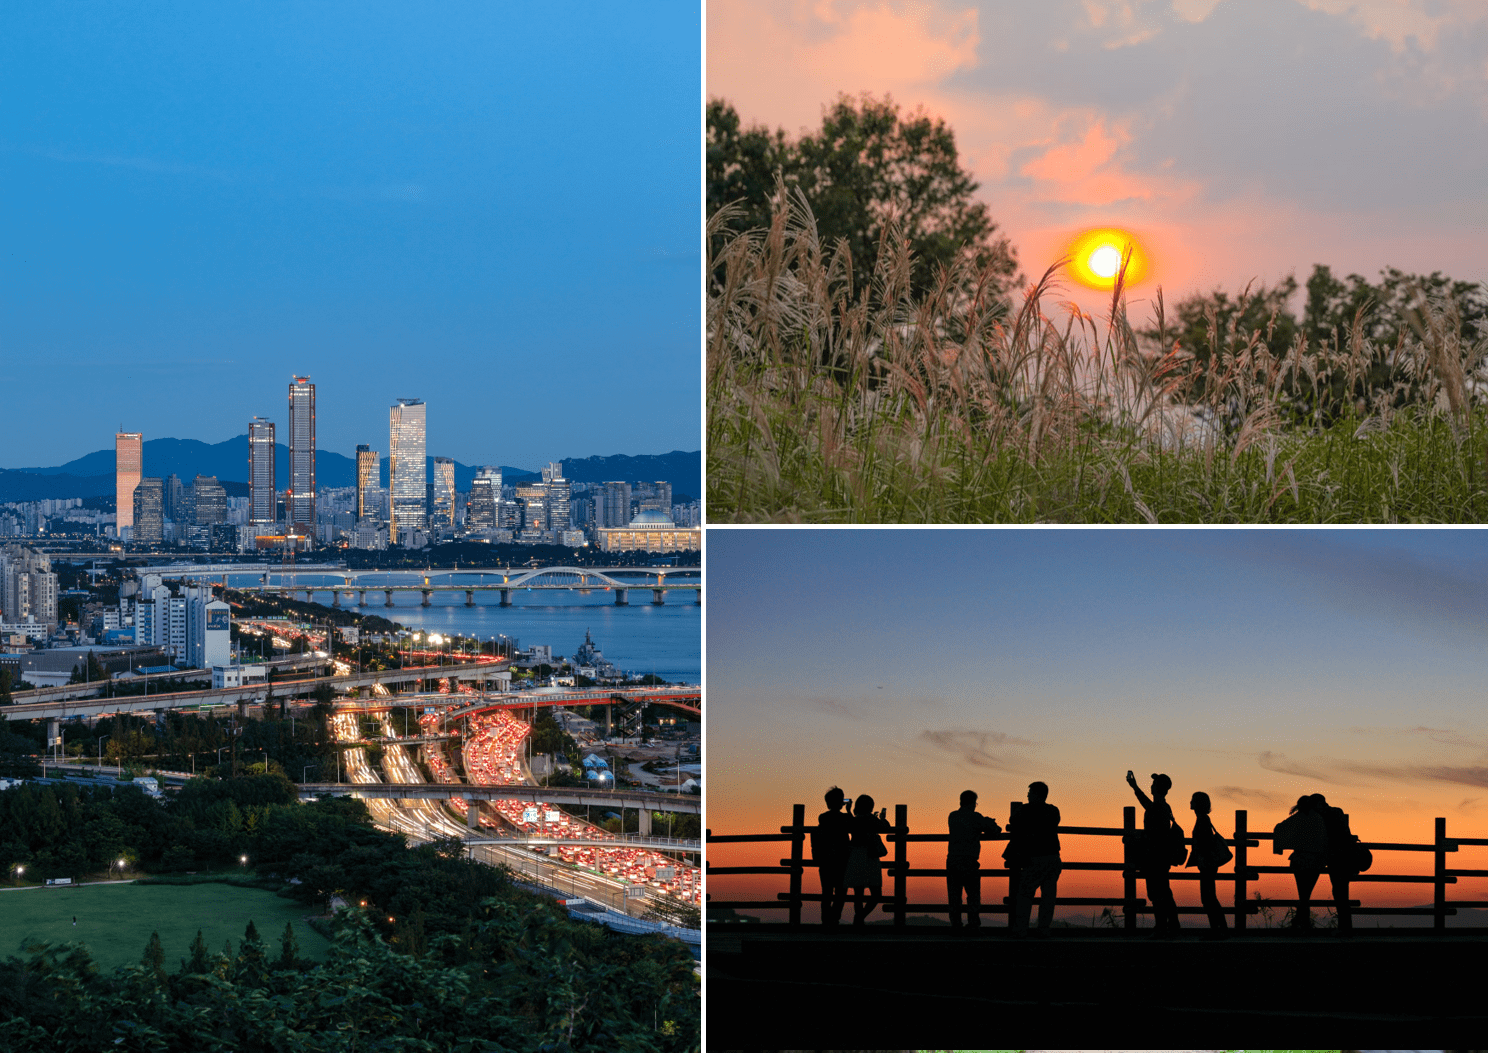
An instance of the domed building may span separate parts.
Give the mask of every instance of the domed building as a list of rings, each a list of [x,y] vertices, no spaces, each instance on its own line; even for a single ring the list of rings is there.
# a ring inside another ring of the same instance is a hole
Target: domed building
[[[627,526],[596,529],[596,543],[600,551],[609,552],[634,551],[669,552],[680,551],[698,551],[701,547],[701,527],[679,527],[665,512],[650,509],[639,512]]]

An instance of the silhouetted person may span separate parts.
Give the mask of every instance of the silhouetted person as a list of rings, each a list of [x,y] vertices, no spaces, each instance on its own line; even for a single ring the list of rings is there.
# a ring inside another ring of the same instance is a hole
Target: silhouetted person
[[[1330,805],[1321,793],[1310,796],[1314,809],[1323,819],[1327,837],[1327,870],[1330,876],[1339,936],[1346,938],[1352,935],[1349,881],[1359,873],[1355,845],[1358,839],[1350,830],[1347,815],[1339,808]]]
[[[845,795],[841,788],[833,787],[824,795],[828,810],[818,816],[817,828],[811,835],[812,857],[817,866],[822,890],[821,920],[824,926],[834,926],[839,923],[847,893],[844,877],[850,848],[851,816],[844,811]]]
[[[1207,913],[1210,925],[1209,932],[1201,935],[1201,939],[1220,940],[1228,937],[1228,924],[1216,892],[1216,873],[1225,861],[1227,850],[1210,820],[1211,802],[1206,792],[1193,793],[1190,805],[1196,816],[1192,832],[1192,846],[1186,866],[1198,867],[1201,904]]]
[[[961,930],[962,893],[965,893],[968,931],[980,928],[980,868],[979,855],[982,834],[998,835],[1002,829],[993,818],[984,817],[976,811],[977,793],[967,789],[960,796],[960,808],[948,815],[949,838],[946,862],[948,898],[952,930]]]
[[[855,892],[854,926],[863,926],[867,916],[882,899],[882,881],[880,859],[888,851],[879,833],[894,829],[885,819],[886,809],[875,815],[873,811],[874,799],[865,793],[856,799],[851,820],[851,844],[843,884]]]
[[[1154,912],[1155,928],[1151,939],[1175,939],[1181,930],[1176,905],[1171,889],[1169,871],[1174,860],[1172,830],[1175,820],[1165,796],[1172,786],[1171,779],[1165,774],[1153,773],[1150,799],[1141,791],[1132,772],[1128,771],[1126,779],[1144,809],[1143,835],[1139,848],[1139,863]]]
[[[1019,863],[1019,880],[1010,927],[1012,936],[1023,937],[1028,935],[1032,902],[1035,891],[1041,891],[1038,930],[1040,936],[1046,936],[1052,924],[1057,895],[1057,886],[1062,867],[1057,831],[1060,821],[1059,809],[1047,803],[1048,786],[1039,780],[1028,785],[1027,802],[1009,820],[1013,856]]]
[[[1275,827],[1273,833],[1273,852],[1278,855],[1288,849],[1292,850],[1289,864],[1293,872],[1297,888],[1299,902],[1293,913],[1291,926],[1297,934],[1305,934],[1310,927],[1310,898],[1315,885],[1327,862],[1328,856],[1328,840],[1325,820],[1310,796],[1302,796],[1292,808],[1290,816]]]

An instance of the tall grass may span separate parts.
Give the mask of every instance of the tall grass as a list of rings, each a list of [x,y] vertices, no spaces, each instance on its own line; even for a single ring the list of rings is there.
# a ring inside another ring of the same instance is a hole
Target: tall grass
[[[846,246],[823,247],[804,197],[783,197],[769,229],[732,234],[728,208],[712,216],[707,351],[707,511],[710,521],[960,522],[1431,522],[1488,520],[1488,411],[1480,378],[1488,343],[1463,340],[1451,302],[1421,300],[1416,331],[1388,349],[1372,345],[1358,321],[1344,338],[1314,348],[1302,336],[1282,355],[1271,352],[1264,331],[1210,333],[1221,352],[1201,361],[1170,336],[1159,289],[1152,340],[1141,340],[1128,319],[1120,280],[1102,321],[1057,300],[1059,264],[1046,271],[1011,309],[996,293],[998,276],[957,265],[919,297],[910,290],[911,258],[905,241],[890,228],[870,275],[856,275]],[[1370,365],[1388,361],[1391,386],[1369,388]]]

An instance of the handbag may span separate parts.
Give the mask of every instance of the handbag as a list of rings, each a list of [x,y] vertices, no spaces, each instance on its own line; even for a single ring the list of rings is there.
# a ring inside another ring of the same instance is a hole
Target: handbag
[[[1355,842],[1352,846],[1352,860],[1355,873],[1361,873],[1370,869],[1373,861],[1372,852],[1361,845],[1356,837]]]
[[[1233,854],[1225,840],[1217,831],[1213,831],[1209,841],[1208,860],[1216,869],[1230,862],[1233,858]]]

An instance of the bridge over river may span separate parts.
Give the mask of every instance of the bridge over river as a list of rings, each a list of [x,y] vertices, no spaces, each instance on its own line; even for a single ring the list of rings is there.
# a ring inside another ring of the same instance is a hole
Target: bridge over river
[[[519,591],[613,591],[617,606],[628,606],[631,590],[651,590],[654,605],[664,604],[667,592],[693,592],[694,603],[701,603],[703,585],[700,567],[639,568],[631,567],[606,568],[550,566],[513,569],[431,569],[407,572],[380,570],[313,573],[319,581],[303,581],[300,574],[285,571],[262,574],[258,583],[230,586],[236,590],[294,597],[303,595],[307,602],[314,602],[315,593],[330,593],[332,606],[343,606],[342,597],[355,597],[354,606],[367,607],[367,593],[383,593],[383,607],[394,607],[394,593],[419,593],[426,607],[435,592],[464,593],[466,606],[475,606],[476,593],[498,593],[500,606],[510,607],[512,593]],[[416,582],[387,580],[415,576]]]

